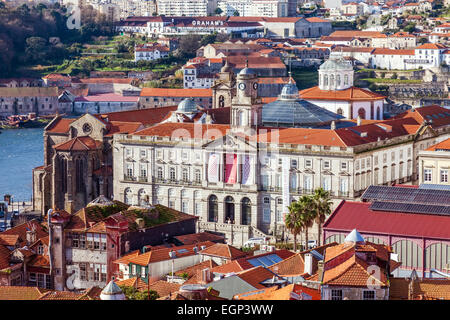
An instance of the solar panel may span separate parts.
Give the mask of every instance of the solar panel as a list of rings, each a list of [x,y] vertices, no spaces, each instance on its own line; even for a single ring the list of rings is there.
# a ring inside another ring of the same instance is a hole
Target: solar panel
[[[384,201],[388,202],[391,201],[399,203],[422,204],[430,204],[432,205],[437,203],[441,205],[450,206],[450,191],[442,190],[398,187],[380,186],[369,186],[361,197],[362,201]]]
[[[260,266],[264,266],[261,261],[260,262],[258,258],[254,258],[256,259],[251,259],[247,261],[255,267]]]
[[[450,191],[450,185],[446,185],[434,184],[422,183],[424,184],[420,184],[419,189],[426,189],[441,190],[445,190]]]
[[[279,257],[279,256],[275,254],[273,254],[266,256],[266,257],[272,260],[276,263],[277,263],[283,260],[283,259]]]
[[[274,263],[266,257],[265,256],[257,258],[265,267],[267,267],[273,265]]]
[[[396,212],[413,213],[422,214],[443,215],[447,216],[450,215],[450,206],[424,204],[399,203],[392,202],[374,201],[369,209],[376,211],[389,211]]]

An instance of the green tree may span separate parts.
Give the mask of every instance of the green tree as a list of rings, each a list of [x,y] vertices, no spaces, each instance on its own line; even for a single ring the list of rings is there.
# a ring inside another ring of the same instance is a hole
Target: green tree
[[[200,45],[203,46],[207,45],[208,44],[214,43],[216,41],[217,33],[212,33],[214,34],[208,34],[203,36],[200,42]]]
[[[46,57],[48,50],[47,42],[44,38],[38,37],[30,37],[26,39],[26,49],[25,51],[26,55],[26,59],[31,62],[42,62]]]
[[[293,247],[294,251],[297,250],[297,237],[302,231],[304,226],[302,216],[302,207],[300,203],[296,201],[294,201],[287,207],[288,211],[288,212],[285,216],[285,225],[288,230],[293,234],[294,238],[294,245]]]
[[[120,286],[124,294],[128,300],[155,300],[159,298],[159,296],[157,292],[153,290],[145,291],[140,291],[135,288],[136,287],[128,286]]]
[[[332,203],[330,198],[330,194],[322,188],[319,188],[314,191],[312,198],[312,210],[315,214],[315,220],[317,224],[318,232],[318,246],[322,245],[320,240],[321,236],[322,226],[325,221],[326,217],[331,213],[331,207]]]
[[[235,10],[237,11],[234,11],[233,15],[236,16],[240,16],[239,11]]]
[[[218,7],[218,8],[215,9],[214,13],[217,15],[221,15],[223,13],[222,9]]]
[[[301,210],[301,220],[303,225],[303,229],[305,233],[305,245],[307,249],[308,247],[309,235],[309,230],[313,225],[315,218],[315,213],[313,210],[313,203],[312,198],[311,196],[303,195],[298,201],[300,204],[302,209]]]

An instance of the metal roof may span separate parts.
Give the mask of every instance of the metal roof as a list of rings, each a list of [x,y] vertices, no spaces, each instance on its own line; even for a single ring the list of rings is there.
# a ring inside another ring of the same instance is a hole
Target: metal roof
[[[262,106],[262,121],[265,126],[300,127],[309,127],[343,119],[344,117],[320,107],[307,101],[300,99],[290,100],[282,99],[278,99],[275,101]]]
[[[445,190],[450,191],[450,185],[431,184],[426,183],[423,183],[419,185],[419,189],[426,189],[441,190]]]
[[[421,204],[413,203],[402,203],[394,202],[378,201],[374,201],[369,209],[376,211],[387,211],[409,213],[432,214],[442,215],[446,215],[450,216],[450,206],[442,205]]]
[[[326,222],[324,226],[324,231],[340,231],[344,233],[350,232],[356,227],[361,234],[370,234],[393,235],[434,239],[443,239],[450,240],[450,216],[446,215],[441,215],[413,213],[406,213],[387,211],[375,211],[370,208],[371,203],[347,201],[343,201],[336,209]]]
[[[445,206],[450,206],[450,191],[444,190],[428,189],[382,186],[369,186],[361,197],[362,201],[375,201],[377,200],[387,202],[391,202],[415,204],[428,204],[433,205],[437,204]]]

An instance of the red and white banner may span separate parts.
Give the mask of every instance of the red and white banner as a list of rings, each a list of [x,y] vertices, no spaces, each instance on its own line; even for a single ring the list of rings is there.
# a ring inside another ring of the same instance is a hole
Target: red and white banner
[[[230,184],[234,184],[236,183],[237,171],[237,166],[238,168],[237,161],[237,155],[235,154],[226,154],[225,161],[225,183]]]
[[[253,176],[251,160],[250,156],[246,155],[244,156],[243,156],[242,175],[242,184],[247,185],[253,184]]]

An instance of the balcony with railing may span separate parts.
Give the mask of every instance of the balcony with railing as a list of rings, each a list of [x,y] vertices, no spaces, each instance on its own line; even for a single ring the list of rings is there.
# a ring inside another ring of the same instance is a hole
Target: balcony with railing
[[[124,177],[124,181],[136,181],[136,177],[129,175],[125,174]]]

